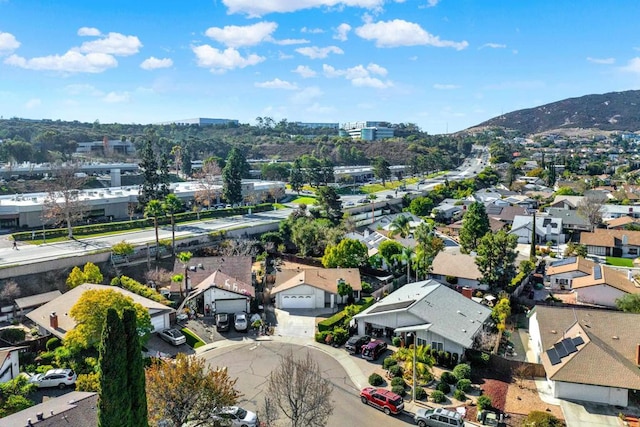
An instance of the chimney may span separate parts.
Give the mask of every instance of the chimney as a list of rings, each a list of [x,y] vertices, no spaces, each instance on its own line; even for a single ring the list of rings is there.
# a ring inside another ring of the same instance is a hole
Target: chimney
[[[55,311],[50,314],[50,327],[54,329],[57,329],[58,327],[58,317]]]
[[[636,365],[640,365],[640,344],[637,344],[636,349]]]
[[[470,299],[472,298],[473,294],[473,289],[469,287],[463,287],[462,290],[462,295]]]

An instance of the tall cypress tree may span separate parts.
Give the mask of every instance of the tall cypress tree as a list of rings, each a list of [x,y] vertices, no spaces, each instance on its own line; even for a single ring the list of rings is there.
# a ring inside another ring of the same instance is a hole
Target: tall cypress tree
[[[237,204],[242,202],[242,190],[241,181],[244,175],[246,167],[246,160],[240,151],[234,147],[230,152],[227,158],[225,166],[222,171],[223,189],[223,196],[229,204]]]
[[[134,310],[127,309],[123,313],[123,318],[124,334],[127,347],[126,350],[129,399],[131,411],[131,427],[148,427],[146,392],[145,383],[145,375],[140,342],[137,330],[136,315]]]
[[[105,320],[99,354],[99,370],[100,386],[98,408],[98,427],[119,427],[131,425],[131,407],[129,402],[128,383],[128,376],[127,351],[123,324],[115,309],[109,309]]]

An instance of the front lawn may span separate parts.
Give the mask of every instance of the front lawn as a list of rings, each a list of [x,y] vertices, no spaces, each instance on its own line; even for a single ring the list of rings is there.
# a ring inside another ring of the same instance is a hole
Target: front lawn
[[[297,204],[315,205],[317,201],[316,198],[309,196],[300,196],[288,203]]]
[[[621,267],[630,267],[630,268],[634,267],[632,259],[625,258],[611,257],[606,257],[606,264]]]

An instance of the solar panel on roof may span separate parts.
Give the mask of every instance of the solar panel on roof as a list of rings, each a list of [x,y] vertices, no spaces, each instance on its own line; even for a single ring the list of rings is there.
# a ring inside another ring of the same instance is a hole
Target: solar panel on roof
[[[584,344],[584,341],[582,337],[578,336],[572,339],[572,340],[576,347],[580,345]]]
[[[569,354],[576,352],[577,350],[576,346],[571,338],[566,338],[561,341],[568,353]]]
[[[554,344],[554,347],[559,357],[562,358],[568,355],[568,353],[564,346],[562,342],[561,342]]]
[[[594,278],[595,280],[599,280],[602,279],[602,273],[601,266],[597,264],[595,265],[594,266]]]
[[[556,365],[556,364],[560,363],[561,360],[556,351],[555,348],[553,348],[546,351],[546,352],[552,365]]]

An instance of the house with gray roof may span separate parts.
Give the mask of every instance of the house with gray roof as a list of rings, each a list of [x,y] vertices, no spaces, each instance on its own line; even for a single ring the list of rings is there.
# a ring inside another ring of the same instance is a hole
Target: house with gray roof
[[[565,241],[565,236],[563,232],[562,219],[548,216],[537,216],[535,226],[535,243],[545,243],[550,241],[562,245]],[[515,215],[512,227],[508,234],[514,234],[518,236],[518,243],[525,244],[531,243],[533,224],[533,216]]]
[[[98,394],[94,392],[88,392],[74,391],[58,397],[51,398],[41,403],[0,419],[0,427],[19,427],[23,426],[50,427],[57,427],[61,426],[70,427],[93,427],[98,425],[97,406],[98,398]]]
[[[364,334],[375,328],[399,334],[416,333],[417,345],[428,345],[435,349],[457,354],[461,358],[466,348],[473,348],[475,339],[490,321],[491,310],[450,288],[433,280],[426,280],[405,285],[387,296],[354,317],[358,327],[358,334]]]
[[[550,207],[545,211],[549,217],[560,218],[562,221],[563,229],[568,232],[575,231],[581,232],[582,231],[591,231],[591,225],[587,218],[579,213],[577,210]]]

